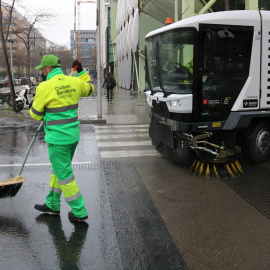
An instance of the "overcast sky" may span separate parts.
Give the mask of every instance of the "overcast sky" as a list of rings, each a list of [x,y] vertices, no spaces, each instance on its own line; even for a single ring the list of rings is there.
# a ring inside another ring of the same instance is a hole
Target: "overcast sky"
[[[26,8],[28,12],[36,13],[38,9],[42,11],[52,13],[55,17],[52,22],[52,24],[47,27],[45,25],[37,27],[43,35],[46,38],[55,43],[59,45],[66,45],[69,49],[70,41],[70,30],[74,30],[74,8],[75,0],[17,0],[18,3]],[[89,3],[81,4],[81,30],[96,30],[96,4]],[[23,16],[24,10],[17,5],[16,8]],[[78,29],[78,24],[76,24],[76,29]]]

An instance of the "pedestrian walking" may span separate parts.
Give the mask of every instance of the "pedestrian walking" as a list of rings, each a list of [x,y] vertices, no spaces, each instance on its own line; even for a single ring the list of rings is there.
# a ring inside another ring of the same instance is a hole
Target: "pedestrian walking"
[[[112,101],[113,89],[114,88],[116,84],[115,81],[110,72],[108,72],[105,78],[102,88],[104,88],[104,87],[106,83],[107,95],[107,100],[111,102]]]
[[[72,169],[72,159],[80,137],[78,116],[77,114],[79,98],[91,95],[95,92],[89,76],[83,69],[80,61],[75,60],[71,66],[76,68],[79,77],[66,76],[61,69],[61,61],[57,56],[50,54],[44,56],[39,66],[34,69],[41,69],[44,76],[47,76],[45,81],[41,82],[36,89],[36,93],[33,104],[30,110],[30,115],[36,120],[44,122],[45,138],[48,147],[49,157],[51,164],[51,178],[49,186],[49,193],[46,198],[45,204],[37,204],[33,207],[39,211],[50,214],[60,215],[60,199],[62,191],[66,201],[71,207],[71,211],[68,215],[70,221],[85,221],[88,217],[84,201],[76,182]]]

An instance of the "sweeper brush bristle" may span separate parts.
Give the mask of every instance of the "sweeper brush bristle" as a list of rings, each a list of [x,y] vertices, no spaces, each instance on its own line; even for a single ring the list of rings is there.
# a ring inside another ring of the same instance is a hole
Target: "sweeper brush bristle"
[[[189,172],[193,173],[200,176],[207,178],[220,179],[218,178],[224,179],[235,178],[233,177],[239,176],[243,174],[243,170],[238,160],[236,160],[233,162],[226,163],[218,162],[212,162],[214,163],[199,161],[200,160],[195,160],[189,170]]]

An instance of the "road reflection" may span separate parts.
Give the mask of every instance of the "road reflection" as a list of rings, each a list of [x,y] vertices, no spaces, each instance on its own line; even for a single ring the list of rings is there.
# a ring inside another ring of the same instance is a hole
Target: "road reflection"
[[[60,216],[54,216],[47,214],[40,214],[36,219],[36,221],[39,225],[40,223],[48,225],[48,230],[53,240],[58,258],[59,262],[60,269],[67,269],[65,270],[71,269],[73,270],[80,269],[79,262],[81,256],[81,252],[86,239],[88,228],[88,224],[84,222],[80,222],[73,223],[74,227],[74,230],[69,238],[66,237],[64,232],[62,228],[62,224]]]

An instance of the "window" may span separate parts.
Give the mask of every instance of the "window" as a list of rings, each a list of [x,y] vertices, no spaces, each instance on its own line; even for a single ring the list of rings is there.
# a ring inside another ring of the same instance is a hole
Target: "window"
[[[162,91],[167,94],[190,94],[193,90],[193,64],[194,42],[194,33],[195,29],[178,29],[167,32],[161,34],[147,39],[146,45],[147,49],[147,65],[148,67],[150,84],[153,91]]]
[[[253,31],[252,27],[221,25],[207,25],[201,24],[201,29],[202,45],[200,55],[201,86],[202,85],[200,94],[201,98],[199,106],[201,106],[201,118],[206,120],[213,118],[222,120],[230,113],[232,106],[235,102],[248,77],[250,64],[250,58],[252,45]]]

